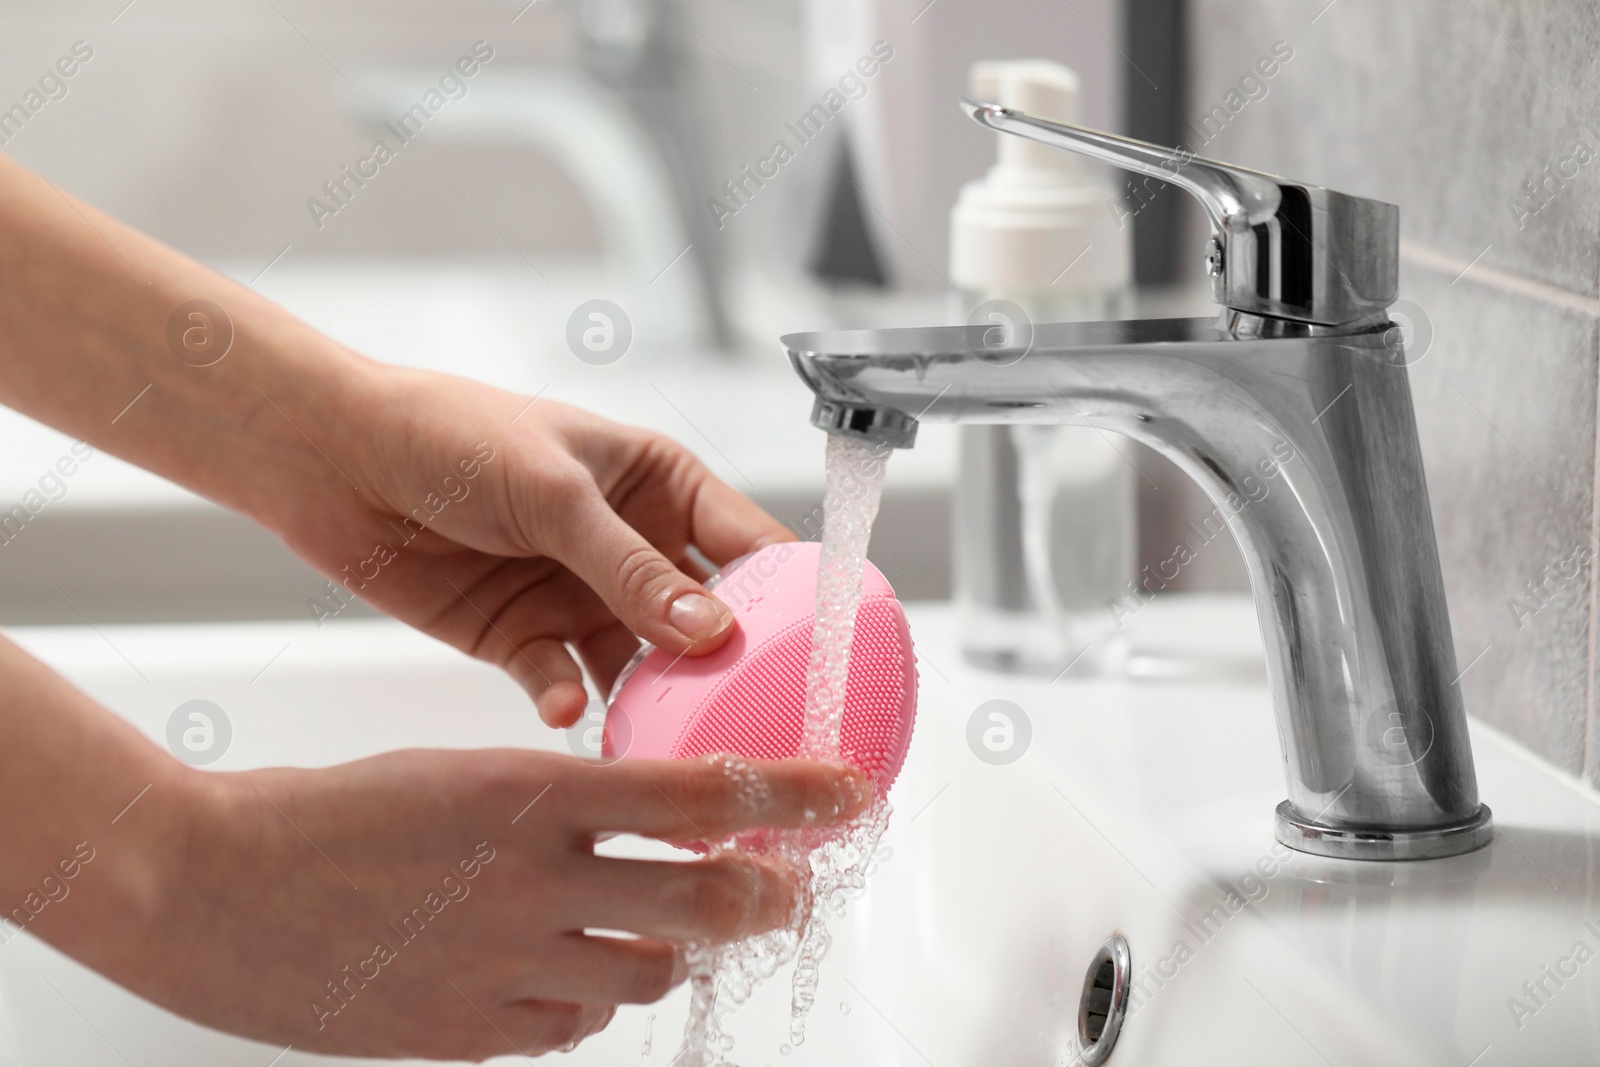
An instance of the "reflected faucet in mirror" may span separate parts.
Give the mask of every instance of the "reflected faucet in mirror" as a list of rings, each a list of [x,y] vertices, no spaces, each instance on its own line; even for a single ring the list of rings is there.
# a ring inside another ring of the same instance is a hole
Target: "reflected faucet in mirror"
[[[1386,308],[1397,298],[1398,208],[1392,206],[970,99],[961,106],[978,124],[1162,179],[1197,198],[1211,227],[1205,262],[1218,317],[791,333],[782,341],[796,370],[815,395],[812,422],[821,429],[895,447],[912,447],[919,422],[1077,424],[1123,433],[1163,453],[1200,485],[1225,517],[1246,562],[1263,637],[1289,795],[1276,811],[1275,835],[1291,848],[1331,857],[1382,860],[1425,859],[1472,851],[1493,838],[1490,810],[1479,801],[1403,346]]]
[[[680,39],[682,19],[660,0],[572,0],[581,64],[501,64],[450,105],[448,120],[429,127],[429,140],[512,145],[538,151],[564,169],[588,201],[605,250],[637,290],[672,289],[659,298],[659,314],[681,341],[728,353],[735,341],[726,303],[723,251],[701,197],[711,185],[708,150],[699,124],[690,53]],[[344,93],[343,104],[353,116],[380,127],[416,104],[418,91],[438,75],[430,68],[370,64],[350,68],[359,89]],[[668,273],[681,260],[687,269]]]

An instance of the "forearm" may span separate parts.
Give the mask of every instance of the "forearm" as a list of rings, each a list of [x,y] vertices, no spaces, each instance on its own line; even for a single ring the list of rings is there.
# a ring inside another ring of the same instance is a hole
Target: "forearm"
[[[11,642],[0,637],[0,896],[0,948],[21,929],[38,935],[98,969],[118,963],[111,955],[142,943],[138,930],[161,905],[167,883],[185,848],[185,825],[203,788],[199,773],[186,768]],[[104,934],[115,927],[130,935],[113,941]]]
[[[326,456],[336,431],[366,402],[360,382],[371,365],[254,293],[63,193],[0,155],[0,402],[274,526],[285,488],[342,477]],[[206,299],[224,309],[235,335],[225,356],[209,366],[195,366],[209,355],[178,357],[169,341],[169,320],[181,304]]]

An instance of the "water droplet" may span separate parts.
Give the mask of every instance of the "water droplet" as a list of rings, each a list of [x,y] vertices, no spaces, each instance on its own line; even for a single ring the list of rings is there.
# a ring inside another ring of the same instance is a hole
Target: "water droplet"
[[[841,1001],[839,1005],[839,1012],[844,1015],[848,1015],[852,1012],[850,1006],[847,1002]]]
[[[764,775],[751,764],[738,756],[718,752],[705,758],[710,766],[718,767],[734,783],[736,798],[741,806],[748,814],[757,815],[766,810],[772,800],[772,793]]]

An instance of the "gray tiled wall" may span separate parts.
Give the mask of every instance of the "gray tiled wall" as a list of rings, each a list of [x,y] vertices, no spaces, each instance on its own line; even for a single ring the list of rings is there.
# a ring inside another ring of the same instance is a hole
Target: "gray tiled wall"
[[[1197,120],[1220,105],[1227,117],[1213,137],[1191,126],[1191,147],[1211,156],[1399,204],[1402,218],[1402,298],[1418,308],[1413,385],[1468,709],[1561,767],[1600,786],[1600,747],[1594,703],[1595,597],[1585,556],[1595,551],[1597,328],[1600,300],[1600,68],[1591,62],[1600,33],[1600,8],[1585,0],[1522,5],[1504,0],[1193,0],[1190,113]],[[1279,41],[1294,51],[1270,80],[1247,83],[1228,109],[1228,94]],[[1522,183],[1542,179],[1545,165],[1570,174],[1536,202]],[[1525,589],[1529,581],[1543,584],[1536,600]]]

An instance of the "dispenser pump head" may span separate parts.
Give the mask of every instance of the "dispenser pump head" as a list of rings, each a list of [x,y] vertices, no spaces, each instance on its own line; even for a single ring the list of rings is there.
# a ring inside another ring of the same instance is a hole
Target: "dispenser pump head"
[[[973,292],[1065,296],[1074,291],[1113,291],[1126,286],[1131,276],[1131,234],[1118,225],[1108,206],[1116,197],[1115,189],[1072,154],[1021,136],[998,139],[998,159],[983,177],[965,184],[951,214],[949,276],[953,286]],[[1048,59],[978,61],[969,70],[970,91],[1009,107],[1064,123],[1078,120],[1081,80],[1070,68]]]

